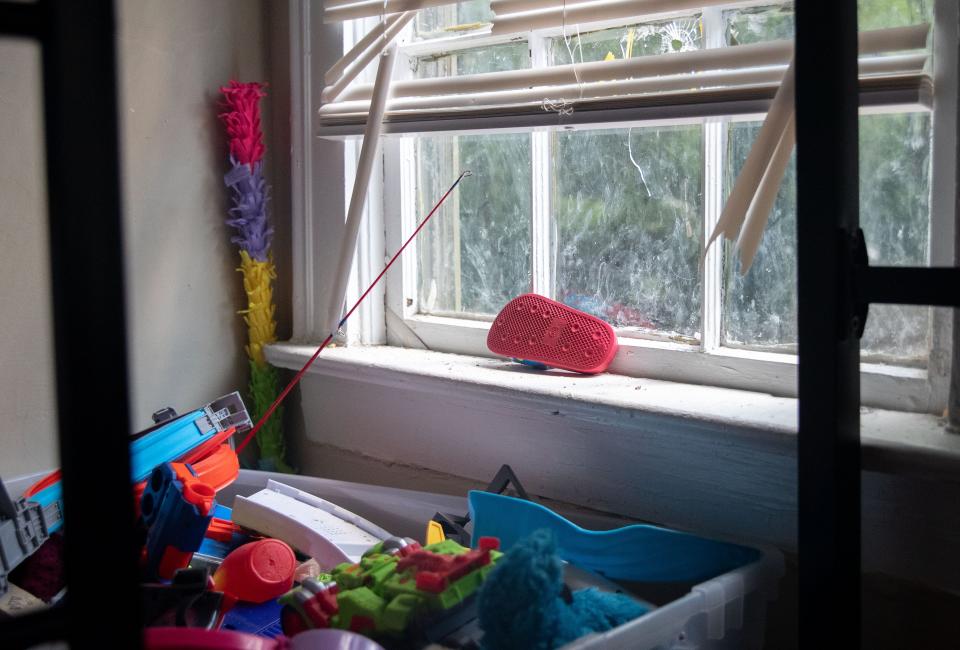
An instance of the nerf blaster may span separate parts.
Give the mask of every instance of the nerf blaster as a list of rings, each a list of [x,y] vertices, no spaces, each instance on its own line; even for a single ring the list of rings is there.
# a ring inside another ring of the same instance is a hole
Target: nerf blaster
[[[145,486],[144,481],[158,465],[173,461],[189,462],[197,476],[217,491],[235,480],[239,469],[237,457],[227,442],[234,433],[250,430],[252,423],[239,393],[235,391],[185,415],[178,415],[169,408],[154,414],[156,426],[134,435],[130,445],[131,461],[131,477],[138,505]],[[59,469],[32,486],[24,493],[24,497],[40,504],[43,509],[49,534],[55,532],[62,526],[62,489]]]
[[[145,549],[145,573],[148,579],[171,579],[177,570],[188,566],[195,551],[200,547],[213,516],[212,512],[215,505],[215,492],[212,487],[195,476],[188,465],[171,463],[166,463],[155,467],[141,497],[142,520],[147,529]]]

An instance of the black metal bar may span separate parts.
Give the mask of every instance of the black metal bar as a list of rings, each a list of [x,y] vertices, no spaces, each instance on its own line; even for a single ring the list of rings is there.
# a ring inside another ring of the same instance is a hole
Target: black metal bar
[[[0,35],[40,38],[42,30],[41,10],[39,5],[19,2],[0,2]]]
[[[960,306],[960,268],[948,267],[913,268],[909,267],[871,267],[859,267],[857,274],[859,295],[861,303],[875,303],[944,306]]]
[[[857,8],[855,0],[827,1],[810,0],[796,3],[796,88],[798,241],[799,427],[798,456],[799,512],[799,647],[860,647],[860,543],[859,352],[853,266],[856,259],[858,219]]]
[[[114,17],[112,0],[44,0],[41,4],[44,22],[43,55],[44,100],[58,424],[66,530],[65,547],[67,582],[67,638],[71,648],[103,647],[138,648],[142,643],[134,506],[130,483],[129,418],[121,224],[121,205]]]

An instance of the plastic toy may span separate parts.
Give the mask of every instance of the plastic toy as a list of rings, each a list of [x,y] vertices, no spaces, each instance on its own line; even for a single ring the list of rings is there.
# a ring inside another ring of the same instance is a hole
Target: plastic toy
[[[479,623],[484,632],[482,647],[489,650],[550,650],[587,634],[612,629],[645,613],[648,609],[624,594],[602,592],[594,588],[571,592],[565,587],[563,562],[557,553],[556,542],[550,530],[540,530],[515,544],[483,583],[478,600]]]
[[[152,627],[146,629],[144,635],[144,647],[150,650],[288,650],[291,648],[288,638],[272,639],[239,632],[179,627]]]
[[[173,463],[179,467],[189,464],[193,474],[218,491],[234,482],[239,472],[239,461],[234,451],[226,444],[220,444],[211,452],[196,462],[184,463]]]
[[[5,486],[0,480],[0,595],[7,592],[7,577],[10,572],[35,551],[47,540],[49,534],[42,505],[22,498],[11,500]]]
[[[259,538],[249,534],[232,521],[232,513],[231,509],[217,502],[212,512],[212,518],[200,547],[195,553],[191,561],[191,566],[209,566],[214,572],[229,554],[238,548]]]
[[[471,535],[466,528],[470,521],[469,513],[462,515],[447,513],[437,512],[428,523],[425,540],[428,544],[447,539],[452,539],[464,546],[471,546]],[[503,464],[485,489],[486,492],[502,494],[512,487],[518,498],[530,500],[530,497],[520,482],[510,465]]]
[[[238,462],[219,450],[230,447],[225,443],[234,433],[249,430],[252,424],[239,393],[233,392],[185,415],[177,416],[173,409],[167,408],[153,415],[157,425],[135,435],[130,445],[132,481],[135,485],[134,494],[138,505],[144,488],[142,483],[159,464],[174,461],[193,462],[206,461],[201,465],[203,472],[216,473],[216,481],[235,480],[239,467]],[[37,482],[24,493],[25,497],[42,505],[50,534],[56,532],[62,524],[62,492],[59,469]]]
[[[246,544],[229,554],[214,575],[213,579],[216,589],[223,592],[228,602],[244,601],[255,603],[262,603],[280,596],[290,590],[293,584],[293,577],[297,564],[293,550],[285,543],[276,539],[266,539]]]
[[[494,353],[513,358],[528,365],[554,367],[582,373],[593,374],[605,371],[617,352],[617,339],[611,326],[598,318],[536,294],[524,294],[510,301],[497,316],[488,333],[487,346]]]
[[[249,633],[264,637],[273,638],[284,635],[280,621],[282,605],[275,599],[258,604],[239,601],[229,608],[222,617],[222,621],[219,629]]]
[[[311,578],[279,600],[285,605],[282,617],[284,632],[289,635],[313,628],[339,628],[360,632],[375,637],[438,640],[430,630],[446,617],[454,615],[472,602],[472,597],[502,554],[498,550],[498,539],[482,538],[478,549],[470,551],[450,539],[423,547],[415,541],[403,538],[389,538],[368,550],[357,564],[344,563],[334,568],[329,581]],[[450,627],[440,625],[444,632]]]
[[[247,497],[237,496],[233,509],[233,521],[242,526],[286,542],[299,551],[316,559],[324,569],[328,569],[341,563],[358,561],[366,549],[391,536],[388,532],[366,520],[336,505],[287,485],[269,479],[265,489]]]
[[[384,650],[381,646],[361,635],[339,630],[318,630],[307,632],[292,640],[281,636],[273,639],[246,633],[221,630],[207,630],[192,628],[168,627],[155,627],[145,630],[144,644],[147,650]]]
[[[176,468],[174,463],[166,463],[157,467],[151,475],[141,500],[141,518],[147,529],[145,549],[145,573],[150,580],[158,577],[166,579],[172,578],[176,570],[187,567],[194,552],[200,547],[212,518],[212,512],[215,502],[214,489],[191,474],[185,465]]]
[[[210,591],[211,579],[209,572],[205,569],[190,568],[176,571],[170,583],[151,583],[143,584],[140,591],[143,604],[143,615],[146,626],[172,626],[211,629],[215,626],[219,618],[224,595],[217,591]]]
[[[428,522],[425,537],[426,544],[431,544],[443,541],[446,539],[445,532],[441,523],[433,519]]]
[[[753,562],[761,556],[757,550],[733,544],[705,539],[689,534],[649,525],[632,525],[613,530],[593,531],[583,529],[545,507],[530,501],[479,491],[469,491],[468,499],[475,535],[498,536],[506,552],[535,529],[548,529],[555,534],[561,559],[614,580],[657,582],[699,582]]]
[[[137,435],[131,445],[131,470],[133,483],[145,480],[157,465],[179,459],[221,433],[221,439],[229,438],[231,428],[235,432],[250,429],[251,422],[239,393],[235,392],[209,403],[202,408],[160,423],[155,427]]]
[[[279,394],[279,380],[276,369],[268,364],[263,353],[263,347],[276,341],[275,305],[272,299],[272,281],[277,277],[270,249],[273,232],[267,213],[269,190],[264,179],[262,167],[265,147],[262,141],[259,102],[266,95],[263,84],[232,82],[221,89],[228,110],[220,115],[229,136],[231,169],[224,177],[224,182],[232,191],[232,203],[226,223],[238,232],[230,241],[239,245],[240,265],[247,302],[246,309],[241,311],[248,328],[248,343],[245,347],[250,367],[250,394],[253,401],[253,412],[258,421]],[[282,412],[276,412],[257,433],[256,438],[260,451],[260,469],[287,472],[293,471],[284,461],[285,445],[282,429]]]

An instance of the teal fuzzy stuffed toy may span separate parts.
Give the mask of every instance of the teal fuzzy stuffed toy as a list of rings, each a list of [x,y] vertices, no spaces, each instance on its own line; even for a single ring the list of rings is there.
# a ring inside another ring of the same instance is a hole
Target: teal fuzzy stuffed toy
[[[571,593],[563,583],[563,564],[557,552],[556,540],[550,530],[540,529],[516,544],[497,564],[484,583],[478,599],[479,622],[484,633],[483,650],[550,650],[590,633],[609,630],[642,615],[648,609],[623,594],[601,592],[592,588]]]

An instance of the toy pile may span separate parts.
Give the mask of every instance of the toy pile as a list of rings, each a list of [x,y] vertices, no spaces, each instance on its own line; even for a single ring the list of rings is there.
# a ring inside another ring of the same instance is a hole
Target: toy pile
[[[239,464],[230,441],[234,434],[250,430],[251,422],[239,394],[234,393],[180,416],[169,407],[153,415],[157,425],[133,437],[131,483],[138,505],[138,523],[143,539],[141,562],[145,639],[148,648],[350,648],[356,650],[554,648],[581,635],[606,630],[643,614],[649,606],[629,596],[586,589],[571,591],[553,532],[547,528],[511,543],[512,549],[505,553],[497,536],[476,535],[473,546],[463,518],[439,514],[428,524],[424,542],[394,535],[352,512],[291,486],[271,480],[257,493],[235,497],[231,508],[218,501],[238,476]],[[0,607],[7,615],[35,607],[55,606],[65,593],[62,566],[64,525],[59,474],[54,471],[14,501],[0,488],[0,593]]]

